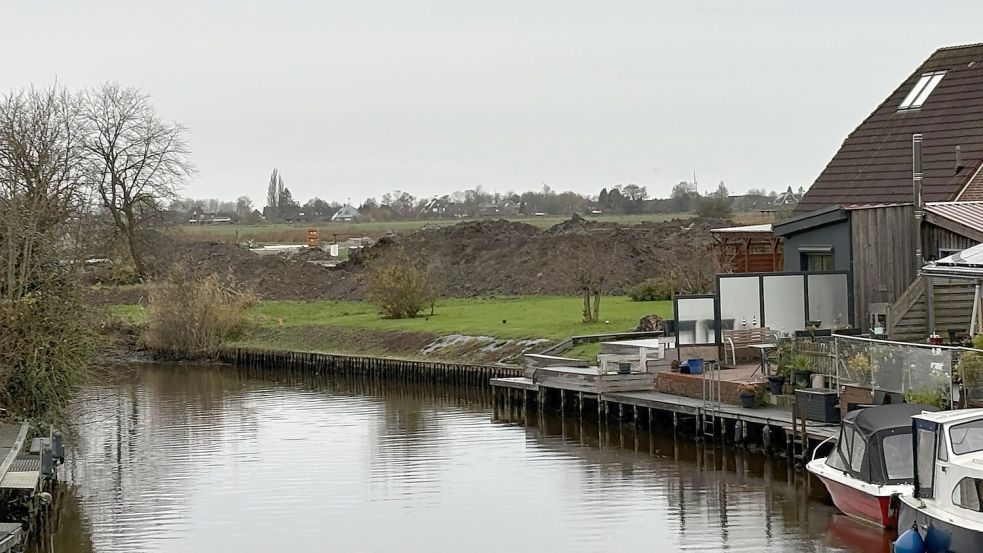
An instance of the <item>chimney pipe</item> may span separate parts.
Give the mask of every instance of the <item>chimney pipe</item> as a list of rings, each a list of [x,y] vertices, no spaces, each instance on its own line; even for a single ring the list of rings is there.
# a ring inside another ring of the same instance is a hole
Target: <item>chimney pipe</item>
[[[922,198],[922,134],[917,133],[912,135],[913,190],[913,200],[915,224],[915,241],[916,273],[921,271],[923,266],[922,237],[922,223],[924,216]]]
[[[961,153],[961,145],[956,145],[955,150],[955,172],[958,174],[963,167]]]

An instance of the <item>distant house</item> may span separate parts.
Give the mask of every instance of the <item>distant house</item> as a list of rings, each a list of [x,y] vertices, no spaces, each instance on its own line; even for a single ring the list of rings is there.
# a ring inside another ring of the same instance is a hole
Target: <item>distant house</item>
[[[766,195],[750,194],[745,195],[732,195],[728,197],[732,211],[740,213],[745,212],[764,211],[775,207],[774,199]]]
[[[194,208],[191,213],[191,217],[188,221],[189,224],[203,225],[226,224],[232,224],[232,218],[223,213],[207,213],[197,208]]]
[[[917,302],[918,251],[924,262],[983,241],[983,202],[983,195],[983,44],[940,48],[910,75],[852,132],[795,207],[793,217],[774,224],[774,235],[784,239],[784,266],[787,271],[850,270],[852,277],[854,321],[865,327],[870,313],[883,310],[886,304],[897,318],[902,308]],[[921,161],[921,205],[913,193],[913,166]]]
[[[449,202],[440,198],[433,198],[423,206],[420,212],[421,217],[428,218],[439,218],[448,214],[448,206]]]
[[[331,221],[342,222],[352,222],[358,219],[360,215],[359,211],[354,207],[348,204],[345,204],[334,213],[331,218]]]

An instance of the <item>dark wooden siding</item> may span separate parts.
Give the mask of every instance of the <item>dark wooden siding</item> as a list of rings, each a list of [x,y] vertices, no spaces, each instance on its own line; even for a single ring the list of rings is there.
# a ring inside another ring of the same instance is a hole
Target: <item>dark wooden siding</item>
[[[891,308],[888,320],[888,336],[893,340],[921,342],[933,331],[938,331],[944,338],[949,330],[964,333],[968,331],[972,316],[972,308],[975,291],[973,282],[964,280],[937,278],[933,278],[934,329],[929,329],[927,323],[927,305],[925,277],[919,277]]]
[[[923,253],[926,261],[938,259],[940,249],[955,249],[962,250],[977,245],[979,242],[946,229],[941,228],[931,224],[925,224],[923,227]]]
[[[914,222],[913,207],[909,206],[891,206],[851,210],[851,242],[853,257],[854,321],[856,326],[866,329],[869,304],[879,302],[893,303],[911,283],[916,276]]]

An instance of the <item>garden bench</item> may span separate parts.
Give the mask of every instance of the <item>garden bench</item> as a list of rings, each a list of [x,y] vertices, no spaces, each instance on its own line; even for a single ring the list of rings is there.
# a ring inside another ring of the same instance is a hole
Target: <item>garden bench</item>
[[[741,328],[722,331],[722,340],[724,348],[724,362],[736,365],[739,351],[743,354],[743,358],[751,358],[751,345],[770,343],[775,340],[774,334],[769,327],[752,327],[750,328]]]

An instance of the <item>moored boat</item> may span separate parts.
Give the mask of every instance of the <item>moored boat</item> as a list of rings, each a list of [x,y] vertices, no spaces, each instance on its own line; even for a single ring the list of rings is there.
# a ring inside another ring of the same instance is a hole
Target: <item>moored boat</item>
[[[977,553],[983,550],[983,409],[970,409],[915,415],[912,422],[915,453],[915,478],[912,492],[901,496],[899,530],[909,529],[899,539],[896,549],[899,553]]]
[[[836,507],[846,515],[873,525],[890,528],[895,527],[898,521],[899,495],[913,492],[914,471],[912,460],[912,416],[927,411],[936,411],[933,407],[915,404],[893,404],[856,410],[843,417],[836,445],[827,457],[814,459],[807,465],[807,469],[824,483]]]

